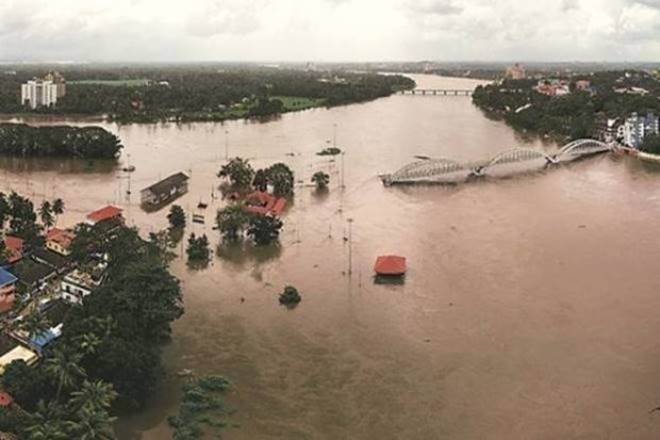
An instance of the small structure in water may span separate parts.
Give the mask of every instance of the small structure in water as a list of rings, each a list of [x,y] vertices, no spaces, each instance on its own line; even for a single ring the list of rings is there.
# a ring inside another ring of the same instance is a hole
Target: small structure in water
[[[163,206],[188,192],[188,182],[189,178],[185,173],[179,172],[168,177],[156,183],[145,189],[141,190],[141,204],[146,207],[158,207]]]
[[[401,256],[391,255],[386,255],[384,256],[379,256],[376,261],[374,268],[374,270],[378,276],[389,276],[394,277],[403,276],[406,272],[407,269],[406,264],[406,258]]]
[[[265,192],[260,191],[256,191],[246,196],[246,204],[245,209],[249,212],[255,214],[278,216],[282,214],[286,205],[286,198],[279,198]]]

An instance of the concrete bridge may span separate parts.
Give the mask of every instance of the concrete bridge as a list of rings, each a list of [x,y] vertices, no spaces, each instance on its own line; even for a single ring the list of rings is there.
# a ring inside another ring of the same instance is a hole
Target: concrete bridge
[[[406,95],[420,95],[443,96],[471,96],[474,90],[470,89],[413,89],[409,90],[403,90],[399,92],[399,94]]]
[[[548,154],[542,151],[528,148],[514,148],[500,152],[488,160],[475,162],[459,162],[447,159],[433,159],[421,160],[408,164],[392,174],[380,175],[381,179],[385,185],[413,183],[440,183],[459,180],[464,180],[470,177],[478,177],[487,175],[489,170],[493,169],[499,165],[506,164],[522,163],[532,161],[544,161],[546,165],[551,165],[574,160],[586,156],[611,151],[615,148],[615,144],[608,144],[592,139],[580,139],[567,144],[554,154]]]

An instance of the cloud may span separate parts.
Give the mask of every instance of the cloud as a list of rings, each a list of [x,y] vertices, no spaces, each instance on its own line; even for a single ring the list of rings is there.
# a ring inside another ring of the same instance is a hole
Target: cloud
[[[660,0],[560,0],[551,4],[521,0],[304,0],[198,0],[190,1],[160,0],[1,0],[0,5],[0,60],[91,60],[114,61],[281,60],[432,60],[656,60],[660,51]]]

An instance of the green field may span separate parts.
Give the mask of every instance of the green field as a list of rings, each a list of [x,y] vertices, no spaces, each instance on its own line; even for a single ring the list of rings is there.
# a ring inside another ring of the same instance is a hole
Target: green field
[[[117,86],[121,86],[136,87],[145,86],[149,85],[151,81],[147,79],[128,79],[124,80],[90,80],[68,81],[68,84],[94,85]]]
[[[311,98],[302,97],[280,96],[272,96],[271,99],[277,99],[283,102],[285,111],[294,111],[323,106],[325,103],[325,99]]]

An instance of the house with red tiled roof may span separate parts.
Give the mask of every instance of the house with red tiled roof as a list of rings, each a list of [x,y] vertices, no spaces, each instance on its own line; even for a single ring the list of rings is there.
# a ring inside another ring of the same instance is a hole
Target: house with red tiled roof
[[[24,242],[21,238],[13,236],[8,235],[4,237],[4,244],[8,251],[8,255],[5,261],[10,264],[13,264],[21,260],[23,255],[23,246]]]
[[[71,252],[69,248],[75,237],[75,235],[73,231],[67,229],[51,228],[46,235],[46,248],[61,255],[66,256],[70,255]]]
[[[278,198],[268,193],[260,191],[256,191],[246,196],[245,200],[246,200],[245,210],[251,213],[256,214],[277,216],[281,215],[286,205],[286,199],[282,198]]]
[[[102,208],[96,210],[87,215],[86,220],[87,223],[93,226],[105,221],[114,220],[119,220],[123,223],[122,209],[111,205],[109,205]]]

